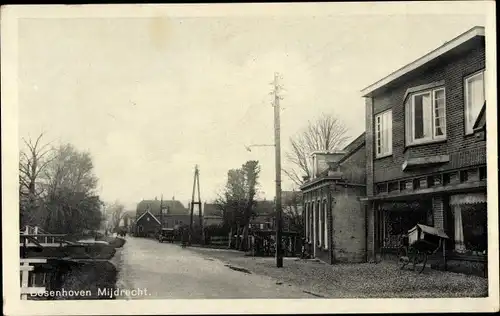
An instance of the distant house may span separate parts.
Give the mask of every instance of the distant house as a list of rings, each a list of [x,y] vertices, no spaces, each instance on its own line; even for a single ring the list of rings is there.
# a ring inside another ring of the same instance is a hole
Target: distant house
[[[190,215],[188,210],[180,201],[172,200],[160,200],[156,199],[154,200],[144,200],[138,203],[137,207],[135,225],[135,234],[142,237],[151,236],[157,233],[161,227],[166,228],[173,228],[177,226],[182,226],[189,225],[190,219]]]
[[[250,221],[249,228],[254,229],[266,230],[270,230],[274,229],[275,224],[275,220],[274,201],[263,200],[259,201],[256,201],[255,212],[255,216],[252,217]]]
[[[174,200],[170,200],[168,201],[163,201],[162,206],[163,204],[163,212],[160,219],[163,224],[163,228],[174,228],[179,227],[188,226],[190,222],[190,215],[189,208],[186,208],[180,201]],[[196,222],[196,217],[194,216],[192,220]]]
[[[157,233],[161,226],[161,222],[158,218],[158,214],[151,205],[153,201],[141,201],[137,207],[135,224],[135,235],[139,237],[146,237],[153,236]]]
[[[205,203],[203,205],[203,219],[204,227],[215,225],[222,225],[223,223],[223,212],[219,207],[217,204]]]

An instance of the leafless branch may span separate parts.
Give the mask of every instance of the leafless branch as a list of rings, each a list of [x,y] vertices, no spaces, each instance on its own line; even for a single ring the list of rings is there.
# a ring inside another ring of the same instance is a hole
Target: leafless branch
[[[290,149],[285,154],[286,159],[290,167],[286,169],[285,173],[295,184],[299,185],[303,183],[303,176],[310,177],[311,173],[309,162],[309,157],[312,152],[317,151],[331,151],[339,149],[343,146],[348,139],[346,135],[348,130],[341,121],[340,121],[331,114],[321,114],[319,118],[312,122],[308,122],[306,128],[290,139]]]

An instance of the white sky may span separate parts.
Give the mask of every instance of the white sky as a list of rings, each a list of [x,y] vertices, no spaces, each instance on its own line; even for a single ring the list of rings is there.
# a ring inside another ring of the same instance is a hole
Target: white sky
[[[238,167],[251,158],[259,160],[262,166],[261,189],[268,200],[274,198],[274,148],[256,148],[248,153],[243,146],[254,143],[273,143],[273,110],[270,104],[271,83],[275,71],[281,72],[285,89],[282,115],[282,156],[288,148],[288,138],[321,113],[333,113],[348,126],[350,136],[354,138],[364,131],[364,101],[358,91],[476,25],[485,25],[485,16],[436,14],[432,15],[351,16],[341,15],[326,17],[276,17],[130,18],[26,19],[19,22],[19,137],[35,136],[42,131],[46,131],[46,141],[70,142],[80,149],[90,151],[94,160],[96,175],[100,178],[101,196],[106,201],[119,200],[132,210],[141,199],[176,197],[186,205],[191,195],[194,165],[199,163],[202,200],[210,201],[225,183],[228,169]],[[290,181],[283,175],[285,190],[292,187]]]

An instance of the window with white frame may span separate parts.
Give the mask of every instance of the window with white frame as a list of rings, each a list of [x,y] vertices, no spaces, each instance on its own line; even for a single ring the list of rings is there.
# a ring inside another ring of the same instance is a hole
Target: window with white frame
[[[392,110],[388,110],[375,116],[375,135],[376,157],[380,157],[390,155],[392,154]]]
[[[406,144],[409,145],[436,141],[446,139],[446,100],[444,88],[436,88],[438,89],[429,90],[412,94],[408,96],[405,106],[406,110]]]
[[[478,117],[480,111],[485,101],[485,72],[481,71],[470,76],[465,79],[464,89],[465,91],[465,130],[466,134],[471,134],[473,131],[473,127]]]

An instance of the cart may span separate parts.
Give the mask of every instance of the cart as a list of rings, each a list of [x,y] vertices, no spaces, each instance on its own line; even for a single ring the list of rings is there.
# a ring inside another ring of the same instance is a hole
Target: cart
[[[175,230],[172,228],[162,228],[158,236],[158,241],[161,243],[165,241],[172,243],[174,242],[175,234]]]
[[[427,261],[429,256],[435,254],[442,247],[444,255],[445,251],[445,240],[449,238],[443,230],[434,227],[418,224],[416,226],[409,230],[407,235],[403,237],[402,244],[398,253],[399,259],[400,269],[404,268],[411,263],[413,271],[417,270],[417,265],[421,265],[418,269],[418,273],[422,273],[426,267]]]

